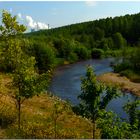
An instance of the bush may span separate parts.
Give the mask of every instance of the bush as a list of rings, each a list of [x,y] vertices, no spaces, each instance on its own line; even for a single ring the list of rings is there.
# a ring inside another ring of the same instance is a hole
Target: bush
[[[54,66],[55,60],[55,54],[52,48],[42,43],[38,44],[39,43],[35,44],[35,49],[34,47],[35,55],[34,53],[35,57],[35,58],[37,62],[37,66],[40,72],[42,72],[46,71],[50,69]]]
[[[112,68],[114,68],[114,72],[121,72],[122,71],[130,68],[130,64],[128,63],[119,63],[121,64],[117,64]]]
[[[128,70],[121,71],[120,73],[122,76],[126,76],[128,78],[132,81],[134,82],[138,82],[139,84],[140,80],[140,75],[139,75],[132,71],[133,70],[128,69]]]
[[[75,52],[80,60],[84,60],[90,58],[91,54],[90,56],[90,52],[86,47],[82,46],[79,46],[75,48]]]
[[[104,54],[104,51],[101,49],[94,48],[93,50],[92,48],[92,58],[102,58]]]
[[[71,63],[73,63],[77,61],[78,59],[78,57],[76,53],[72,52],[71,52],[68,58],[68,61]]]

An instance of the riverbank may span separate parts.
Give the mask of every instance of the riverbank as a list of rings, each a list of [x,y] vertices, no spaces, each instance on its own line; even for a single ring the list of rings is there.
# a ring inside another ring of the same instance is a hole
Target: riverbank
[[[127,78],[125,76],[121,76],[117,73],[107,73],[103,74],[97,77],[98,80],[106,84],[110,84],[118,86],[124,91],[128,91],[137,96],[140,96],[140,83],[136,83],[132,82]]]

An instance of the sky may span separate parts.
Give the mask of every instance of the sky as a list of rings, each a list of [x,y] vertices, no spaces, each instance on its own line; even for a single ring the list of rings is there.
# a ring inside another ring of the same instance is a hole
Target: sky
[[[119,16],[127,14],[132,14],[139,13],[140,11],[140,2],[136,1],[135,2],[127,1],[95,1],[44,1],[23,1],[16,1],[14,2],[10,1],[2,2],[1,0],[0,5],[0,16],[1,18],[2,11],[3,9],[7,10],[13,15],[17,15],[17,18],[19,22],[25,24],[28,28],[28,30],[33,29],[47,29],[49,23],[49,27],[52,28],[68,25],[76,23],[95,20],[96,19]],[[1,25],[1,21],[0,19],[0,23]]]

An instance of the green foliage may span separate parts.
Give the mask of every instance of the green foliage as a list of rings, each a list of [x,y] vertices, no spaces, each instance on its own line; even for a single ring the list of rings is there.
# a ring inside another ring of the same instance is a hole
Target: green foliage
[[[125,105],[124,109],[129,115],[129,122],[123,122],[117,115],[112,112],[109,112],[105,111],[106,107],[110,101],[114,98],[116,98],[120,95],[116,87],[111,87],[107,86],[107,87],[104,86],[98,82],[97,83],[96,77],[91,67],[89,67],[88,66],[86,75],[82,80],[81,92],[83,92],[78,97],[82,100],[81,101],[78,107],[74,109],[79,112],[77,113],[83,116],[91,119],[93,123],[93,138],[95,138],[96,127],[100,129],[101,131],[101,138],[106,139],[110,139],[138,138],[140,137],[139,128],[140,130],[140,122],[139,118],[140,114],[139,108],[138,108],[140,104],[139,100],[133,103],[129,103]]]
[[[68,61],[71,63],[73,63],[77,61],[78,59],[78,57],[76,53],[72,52],[71,52],[68,58]]]
[[[96,77],[91,67],[88,67],[87,70],[86,77],[82,79],[81,88],[82,93],[80,94],[78,98],[80,98],[83,102],[81,103],[83,103],[85,107],[84,108],[87,112],[88,114],[85,116],[89,115],[89,117],[93,119],[93,117],[94,119],[97,111],[98,113],[100,100],[100,95],[103,91],[104,89],[102,85],[98,83],[97,82]]]
[[[130,68],[130,64],[128,63],[124,63],[122,64],[118,64],[114,65],[114,72],[119,72]]]
[[[121,139],[132,138],[132,134],[130,130],[131,128],[129,123],[123,122],[122,121],[117,115],[112,112],[106,112],[105,110],[101,110],[99,113],[99,118],[97,120],[98,128],[102,129],[101,130],[101,138],[104,139]]]
[[[48,46],[44,45],[46,44],[40,43],[36,43],[38,44],[34,44],[35,58],[37,63],[36,64],[40,72],[44,72],[48,70],[53,68],[54,67],[55,59],[55,54],[52,48]]]
[[[2,56],[1,62],[3,62],[6,69],[10,68],[10,72],[12,72],[12,76],[11,74],[12,79],[12,83],[11,83],[14,89],[15,89],[13,97],[15,99],[18,111],[18,125],[20,130],[20,121],[21,105],[25,99],[31,98],[32,97],[37,94],[38,94],[47,86],[46,83],[48,77],[45,77],[48,75],[46,74],[39,75],[36,71],[35,68],[35,64],[36,62],[34,57],[31,57],[24,53],[24,52],[22,49],[23,45],[21,45],[22,39],[18,37],[19,32],[20,34],[24,31],[25,27],[22,25],[18,25],[18,23],[16,21],[16,17],[11,17],[11,15],[7,12],[3,11],[3,26],[1,26],[2,30],[2,36],[4,40],[6,45],[1,52]],[[26,43],[24,44],[25,46],[23,47],[26,47]],[[12,39],[11,37],[12,35]]]
[[[113,98],[118,97],[118,90],[114,87],[106,87],[104,86],[96,80],[96,76],[91,66],[87,67],[87,71],[85,76],[86,77],[82,78],[81,87],[81,93],[78,97],[81,101],[79,105],[79,114],[83,116],[91,119],[93,123],[93,138],[95,138],[96,124],[96,120],[98,119],[100,110],[105,109],[108,104]],[[77,106],[76,111],[78,110],[78,107]],[[105,93],[105,95],[102,94]]]
[[[90,53],[88,49],[83,46],[79,44],[75,49],[75,52],[80,60],[82,60],[90,58]]]
[[[136,69],[134,70],[139,71],[140,69],[140,54],[139,56],[140,52],[140,48],[136,48],[132,53],[130,56],[130,59],[129,60],[132,65],[132,69]]]
[[[100,109],[105,109],[111,100],[115,98],[119,97],[120,93],[117,88],[118,87],[112,86],[108,86],[104,89],[106,90],[105,93],[106,95],[102,97],[102,100],[100,104]]]
[[[109,40],[108,39],[102,39],[101,41],[98,41],[96,42],[96,48],[95,49],[98,48],[103,50],[108,50],[109,49],[109,47],[112,48],[113,46],[110,46],[111,45],[111,42],[109,43]],[[93,48],[94,49],[94,48]]]
[[[100,83],[96,80],[96,76],[93,70],[92,71],[92,67],[88,66],[90,67],[87,67],[87,72],[85,77],[83,79],[82,77],[81,90],[81,94],[77,97],[81,99],[80,109],[82,105],[83,106],[82,111],[83,109],[83,116],[86,112],[86,114],[85,116],[92,119],[97,117],[98,111],[101,109],[105,109],[109,102],[114,98],[119,96],[119,93],[116,87],[112,87],[108,86],[106,87]],[[105,93],[105,95],[102,94]]]
[[[95,48],[93,49],[92,50],[92,58],[102,58],[104,54],[104,51],[101,49]]]
[[[95,40],[101,40],[104,36],[104,30],[100,29],[101,28],[96,27],[94,31],[94,36]]]
[[[58,53],[58,57],[62,57],[67,59],[67,58],[72,50],[71,43],[70,45],[69,40],[66,40],[62,38],[60,39],[55,39],[54,42],[54,47],[57,49]]]
[[[17,45],[18,47],[20,43],[22,44],[21,40],[17,39],[20,37],[21,37],[23,31],[24,32],[26,30],[25,26],[21,25],[20,26],[16,20],[16,16],[12,17],[11,18],[11,14],[4,10],[3,9],[2,18],[3,16],[2,21],[3,24],[0,27],[0,32],[2,33],[0,33],[2,48],[1,47],[0,60],[1,64],[0,69],[4,71],[11,71],[15,65],[16,64],[12,64],[12,62],[14,58],[14,53],[18,53],[19,52],[15,51]],[[5,56],[7,57],[4,57]]]
[[[140,100],[137,100],[133,102],[129,102],[124,106],[124,110],[129,114],[129,121],[131,125],[132,129],[140,130],[140,119],[139,118],[140,114],[140,110],[137,108],[140,107]]]
[[[113,37],[114,44],[115,46],[113,47],[118,48],[122,48],[126,46],[126,42],[122,35],[120,35],[122,34],[118,32],[114,34]]]
[[[90,52],[93,48],[97,48],[102,49],[105,51],[111,51],[105,54],[111,56],[119,56],[124,55],[118,52],[112,54],[112,50],[121,50],[128,45],[129,46],[133,46],[138,45],[139,39],[139,33],[138,31],[140,30],[139,25],[139,16],[140,14],[136,14],[134,15],[127,15],[118,17],[102,19],[87,22],[70,25],[57,28],[53,29],[35,32],[26,34],[27,37],[35,40],[35,42],[45,42],[47,41],[52,43],[56,50],[58,59],[59,58],[63,58],[67,61],[73,62],[73,61],[77,59],[71,60],[70,60],[73,55],[73,53],[77,53],[78,59],[85,59],[90,58],[91,53]],[[84,50],[83,49],[84,48],[89,50],[85,57],[84,55],[80,56],[80,52],[88,51]],[[83,46],[81,50],[81,47],[75,47],[77,46]],[[76,55],[74,54],[74,55],[76,59]],[[77,48],[76,50],[75,52],[75,48]]]
[[[5,25],[1,25],[0,28],[1,33],[0,35],[2,38],[2,39],[6,40],[4,39],[8,39],[12,37],[15,37],[15,35],[19,35],[23,33],[26,29],[27,28],[23,25],[19,25],[17,21],[16,20],[16,16],[12,17],[11,14],[4,10],[3,9],[2,15],[3,19],[2,17],[2,23]]]
[[[121,70],[123,71],[119,72],[121,76],[125,76],[131,80],[132,82],[139,83],[140,81],[140,74],[136,72],[132,71],[134,70],[127,69],[125,70]]]
[[[129,78],[131,81],[138,82],[140,81],[140,75],[139,71],[140,67],[140,56],[139,58],[140,49],[138,48],[136,48],[132,50],[131,49],[127,51],[125,50],[127,49],[129,48],[127,48],[124,50],[122,50],[126,52],[123,52],[123,55],[122,62],[121,62],[117,64],[113,66],[115,67],[113,67],[115,72],[119,72],[120,74],[125,76]]]

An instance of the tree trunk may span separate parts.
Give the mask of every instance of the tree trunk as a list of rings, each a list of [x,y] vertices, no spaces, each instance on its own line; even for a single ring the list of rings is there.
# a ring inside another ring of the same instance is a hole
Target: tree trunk
[[[20,130],[21,117],[21,99],[19,99],[18,102],[18,129]]]
[[[94,121],[93,126],[93,139],[95,139],[96,126]]]
[[[56,119],[55,121],[55,140],[57,138],[57,134],[56,125]]]

